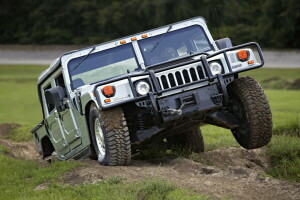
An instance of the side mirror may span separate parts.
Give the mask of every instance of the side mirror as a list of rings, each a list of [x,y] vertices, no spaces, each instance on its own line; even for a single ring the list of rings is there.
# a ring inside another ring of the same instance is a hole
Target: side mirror
[[[219,49],[220,50],[228,48],[231,48],[232,46],[231,40],[228,38],[224,38],[222,39],[216,40],[215,42],[217,46]]]
[[[66,109],[64,103],[63,105],[63,100],[66,96],[66,94],[64,88],[60,86],[58,86],[53,88],[52,88],[45,91],[45,96],[47,103],[51,104],[55,104],[54,105],[58,112],[61,112],[65,110]]]

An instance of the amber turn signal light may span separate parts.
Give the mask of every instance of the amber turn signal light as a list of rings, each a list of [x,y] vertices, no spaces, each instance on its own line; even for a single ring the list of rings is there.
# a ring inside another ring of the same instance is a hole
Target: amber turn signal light
[[[247,60],[249,56],[249,52],[246,50],[241,50],[237,52],[237,55],[240,61],[246,61]]]
[[[110,97],[114,96],[115,92],[115,87],[113,86],[105,86],[102,90],[103,95],[106,97]]]
[[[105,99],[104,102],[106,103],[110,103],[112,101],[109,99]]]
[[[249,63],[247,64],[253,64],[255,62],[252,60],[247,62]]]

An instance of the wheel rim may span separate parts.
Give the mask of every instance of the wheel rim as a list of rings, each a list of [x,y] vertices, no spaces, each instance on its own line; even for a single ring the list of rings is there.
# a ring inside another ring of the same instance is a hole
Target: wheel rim
[[[101,126],[100,122],[98,118],[95,119],[94,128],[95,136],[98,149],[99,149],[98,158],[100,160],[104,158],[105,154],[105,145],[104,136]]]

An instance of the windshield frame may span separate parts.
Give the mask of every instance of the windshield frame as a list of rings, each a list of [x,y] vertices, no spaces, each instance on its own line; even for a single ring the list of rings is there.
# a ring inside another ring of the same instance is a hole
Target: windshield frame
[[[190,53],[198,54],[210,52],[215,51],[216,49],[214,45],[211,41],[210,35],[207,34],[207,28],[202,26],[202,25],[195,23],[197,24],[192,24],[188,26],[183,27],[171,28],[171,30],[159,33],[160,34],[154,34],[151,36],[142,40],[138,40],[138,44],[141,54],[143,58],[144,62],[146,68],[169,62],[176,60],[181,59],[192,56],[193,55],[188,53],[188,54],[181,56],[177,56],[177,57],[170,60],[163,60],[159,62],[149,64],[147,60],[148,58],[146,58],[142,48],[143,48],[141,43],[143,43],[143,41],[148,40],[155,37],[159,36],[156,41],[154,39],[153,44],[157,43],[157,41],[159,41],[159,45],[157,46],[153,52],[158,48],[159,50],[160,43],[164,40],[169,36],[171,35],[168,35],[173,33],[171,32],[177,32],[183,29],[185,29],[193,27],[199,27],[202,32],[207,43],[210,48],[209,50],[206,50],[202,52],[200,51],[191,51]],[[153,58],[153,55],[156,55],[151,52],[149,52],[153,54],[150,58]],[[166,27],[169,28],[170,26]]]
[[[72,78],[72,70],[70,67],[70,62],[72,62],[74,60],[79,58],[83,59],[82,58],[86,57],[86,59],[79,65],[83,65],[90,56],[101,53],[103,52],[112,50],[118,48],[130,47],[131,51],[130,53],[133,53],[133,57],[132,58],[134,59],[136,66],[136,70],[132,71],[131,72],[131,73],[135,71],[141,71],[142,69],[142,68],[139,62],[134,48],[132,43],[128,43],[123,45],[113,47],[111,48],[104,48],[103,50],[99,51],[94,51],[87,56],[87,54],[76,57],[73,58],[68,61],[67,66],[68,75],[69,77],[71,90],[75,90],[85,85],[91,85],[104,81],[114,78],[126,75],[128,73],[123,73],[115,76],[109,77],[105,79],[98,80],[94,82],[89,83],[85,83],[84,85],[79,86],[75,88],[74,85],[73,81],[75,81]],[[93,70],[108,66],[110,65],[103,65],[105,66],[98,67],[94,69]],[[86,72],[82,72],[84,73],[88,72],[87,70]],[[79,67],[83,67],[85,66],[81,66]],[[80,61],[80,59],[79,60],[78,64]],[[77,76],[75,75],[73,75],[73,76]]]

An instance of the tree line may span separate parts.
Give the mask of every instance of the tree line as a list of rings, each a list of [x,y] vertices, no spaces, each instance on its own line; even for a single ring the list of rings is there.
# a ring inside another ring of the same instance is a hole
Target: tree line
[[[95,44],[125,36],[197,16],[203,16],[207,22],[214,39],[226,37],[231,38],[233,44],[239,44],[251,41],[257,41],[260,45],[270,48],[300,48],[300,0],[249,0],[245,1],[233,0],[113,0],[63,0],[0,0],[0,44]]]

